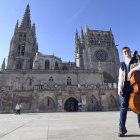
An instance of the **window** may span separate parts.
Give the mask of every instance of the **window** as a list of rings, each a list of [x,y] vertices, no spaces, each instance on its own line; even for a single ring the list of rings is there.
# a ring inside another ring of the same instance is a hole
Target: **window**
[[[24,34],[23,41],[26,41],[26,34]]]
[[[19,36],[19,41],[23,40],[22,39],[22,33],[20,33]]]
[[[24,43],[21,47],[21,45],[18,45],[18,52],[17,50],[18,54],[19,55],[20,55],[24,56],[25,52],[25,47]]]
[[[22,45],[21,55],[24,56],[25,52],[25,45]]]
[[[56,60],[55,65],[55,69],[58,69],[58,62]]]
[[[30,65],[30,69],[34,68],[33,67],[33,60],[32,59],[29,61]]]
[[[16,67],[16,69],[22,69],[22,63],[19,62]]]
[[[71,78],[69,76],[67,79],[67,85],[71,85]]]
[[[49,60],[46,60],[45,63],[45,69],[49,69],[50,68],[50,64]]]
[[[29,84],[31,87],[32,83],[32,79],[29,79]]]
[[[18,49],[18,55],[20,55],[20,51],[21,47],[19,44]]]
[[[53,78],[52,75],[49,79],[49,82],[53,82]]]

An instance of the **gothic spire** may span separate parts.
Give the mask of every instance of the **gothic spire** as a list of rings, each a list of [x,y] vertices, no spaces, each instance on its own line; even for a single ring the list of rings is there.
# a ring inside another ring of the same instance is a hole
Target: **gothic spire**
[[[76,28],[75,40],[77,42],[79,37],[78,36],[78,32]]]
[[[5,69],[5,57],[4,59],[1,67],[1,71],[4,71]]]
[[[36,30],[35,23],[33,23],[32,27],[31,31],[32,29],[32,34],[35,40],[36,44],[36,49],[38,52],[38,45],[36,37]]]
[[[14,34],[17,32],[18,28],[18,19],[17,22],[15,26]]]
[[[112,30],[110,26],[110,32],[112,35]]]
[[[32,34],[34,37],[36,41],[36,28],[34,23],[33,22],[32,29]]]
[[[86,23],[85,25],[85,34],[87,34],[89,28],[88,27]]]
[[[81,28],[81,35],[82,41],[84,38],[84,34],[82,26]]]
[[[33,23],[32,28],[32,32],[35,37],[36,35],[36,30],[35,23]]]
[[[28,4],[25,11],[22,21],[21,26],[19,27],[24,28],[31,28],[31,24],[30,13],[30,8],[29,4]]]

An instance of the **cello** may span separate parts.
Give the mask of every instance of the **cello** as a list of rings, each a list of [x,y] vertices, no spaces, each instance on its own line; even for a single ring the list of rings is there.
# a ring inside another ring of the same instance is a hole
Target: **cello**
[[[130,106],[131,110],[137,114],[140,114],[140,71],[135,71],[133,72],[132,73],[130,79],[130,83],[132,87],[133,85],[133,91],[130,95],[129,104],[129,108]]]

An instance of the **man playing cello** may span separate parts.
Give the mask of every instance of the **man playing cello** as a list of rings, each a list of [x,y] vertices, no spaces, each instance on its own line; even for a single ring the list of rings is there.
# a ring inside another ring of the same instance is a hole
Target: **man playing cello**
[[[136,70],[140,70],[140,65],[138,65],[138,66],[134,68],[133,68],[131,72],[130,69],[131,66],[129,65],[132,65],[137,62],[132,58],[131,57],[131,52],[129,47],[123,47],[122,50],[123,55],[124,59],[124,62],[122,62],[119,70],[119,74],[118,87],[118,94],[120,97],[120,115],[119,128],[119,132],[118,136],[120,137],[124,137],[127,132],[126,126],[125,123],[126,125],[127,112],[129,104],[130,93],[134,92],[133,91],[133,87],[130,84],[130,80],[128,76],[130,76],[132,72],[133,71]],[[137,115],[139,128],[140,128],[140,114]]]

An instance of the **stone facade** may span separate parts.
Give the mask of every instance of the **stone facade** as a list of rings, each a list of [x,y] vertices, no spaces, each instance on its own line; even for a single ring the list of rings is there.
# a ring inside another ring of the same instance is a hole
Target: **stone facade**
[[[4,60],[1,68],[0,75],[0,113],[13,112],[14,108],[17,102],[21,103],[23,107],[22,111],[27,112],[50,112],[61,111],[86,111],[117,110],[119,102],[118,99],[117,90],[118,70],[120,61],[119,60],[118,50],[117,50],[114,39],[111,29],[109,31],[91,30],[86,26],[84,32],[82,28],[80,36],[76,30],[75,39],[75,62],[64,62],[56,56],[52,55],[45,55],[38,51],[38,45],[36,37],[35,24],[31,25],[30,14],[30,8],[28,4],[27,6],[23,18],[22,22],[20,26],[16,23],[14,34],[11,40],[8,58],[7,67]]]

